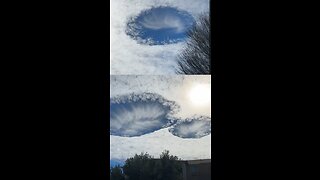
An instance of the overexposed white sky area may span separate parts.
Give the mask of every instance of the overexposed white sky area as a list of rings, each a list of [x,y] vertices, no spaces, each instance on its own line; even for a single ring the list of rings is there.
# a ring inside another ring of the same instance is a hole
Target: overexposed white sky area
[[[149,9],[152,7],[167,6],[173,7],[187,12],[195,18],[201,13],[209,11],[209,0],[111,0],[110,11],[110,38],[111,36],[110,49],[110,73],[116,75],[148,75],[146,74],[155,75],[169,75],[175,74],[176,65],[176,56],[182,49],[185,43],[186,42],[182,42],[171,44],[150,46],[145,44],[140,44],[135,40],[126,34],[127,23],[130,18],[138,16],[141,12],[141,11]],[[158,28],[164,26],[182,27],[179,21],[170,17],[168,21],[151,22],[147,21],[147,26],[154,28]]]

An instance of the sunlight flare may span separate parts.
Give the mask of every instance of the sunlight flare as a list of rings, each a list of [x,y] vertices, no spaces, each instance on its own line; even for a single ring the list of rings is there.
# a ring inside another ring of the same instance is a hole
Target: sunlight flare
[[[209,84],[197,84],[192,87],[191,88],[188,94],[189,99],[193,105],[198,106],[205,106],[210,105],[211,99],[211,88]]]

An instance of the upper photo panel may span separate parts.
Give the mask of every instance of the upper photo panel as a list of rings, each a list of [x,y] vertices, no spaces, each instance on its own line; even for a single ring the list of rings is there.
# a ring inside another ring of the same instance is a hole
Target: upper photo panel
[[[210,74],[210,55],[211,51],[210,32],[210,0],[111,0],[110,9],[110,74],[115,75],[173,75],[177,74],[184,75],[200,75]]]

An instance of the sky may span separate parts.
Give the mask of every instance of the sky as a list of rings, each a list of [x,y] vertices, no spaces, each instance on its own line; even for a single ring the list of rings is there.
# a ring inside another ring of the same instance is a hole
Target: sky
[[[182,159],[188,160],[195,159],[206,159],[211,158],[211,99],[210,95],[211,89],[211,75],[183,76],[176,76],[126,75],[112,75],[110,78],[110,159],[113,162],[124,160],[142,152],[147,152],[154,157],[158,157],[165,150],[169,150],[171,154],[175,155]]]
[[[153,7],[155,8],[148,9],[139,14],[139,15],[128,22],[128,27],[125,32],[130,36],[136,40],[141,44],[156,45],[161,45],[175,43],[180,42],[185,40],[187,30],[191,28],[194,24],[194,18],[189,14],[185,11],[181,10],[171,7]]]
[[[110,70],[111,74],[120,75],[144,75],[148,74],[153,75],[169,75],[176,74],[176,70],[177,66],[176,57],[185,45],[186,42],[185,33],[193,24],[198,15],[209,11],[209,0],[122,0],[111,0],[110,33],[111,40],[110,45],[111,57],[110,64]]]
[[[124,164],[124,161],[120,160],[110,160],[110,168],[111,168],[118,165],[121,166],[125,165]]]

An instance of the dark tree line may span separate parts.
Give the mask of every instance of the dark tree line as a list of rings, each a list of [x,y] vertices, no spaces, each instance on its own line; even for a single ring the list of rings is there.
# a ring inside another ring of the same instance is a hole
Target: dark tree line
[[[182,52],[178,56],[178,65],[177,74],[210,74],[211,67],[210,63],[211,51],[210,47],[211,43],[210,36],[210,18],[209,14],[203,14],[199,16],[199,17],[195,25],[191,30],[187,32],[188,40],[186,45]]]
[[[115,166],[110,169],[110,179],[113,180],[125,180],[125,176],[124,176],[122,168],[118,165]]]
[[[169,154],[169,151],[165,151],[160,155],[160,159],[155,159],[147,153],[142,153],[126,160],[123,167],[117,166],[110,169],[110,179],[113,180],[152,180],[182,180],[182,171],[181,166],[178,161],[179,160],[177,156],[173,156]]]

